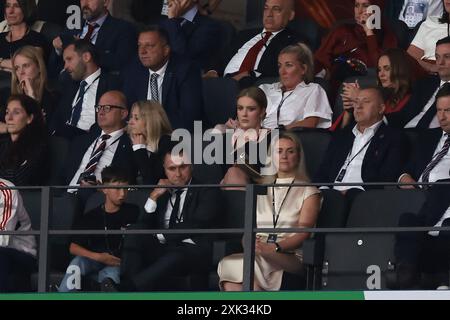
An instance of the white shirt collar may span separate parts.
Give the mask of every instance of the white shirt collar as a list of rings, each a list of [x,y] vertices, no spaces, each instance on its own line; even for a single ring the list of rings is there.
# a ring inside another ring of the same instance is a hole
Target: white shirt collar
[[[362,135],[374,134],[381,125],[383,122],[383,120],[380,120],[380,121],[374,124],[370,127],[365,129],[363,133],[361,133],[358,129],[358,125],[355,125],[352,131],[355,136]]]
[[[196,5],[194,6],[182,16],[185,20],[192,22],[193,22],[194,19],[198,11],[198,9]]]
[[[98,70],[93,73],[85,79],[83,80],[86,82],[87,86],[89,86],[100,77],[101,72],[101,68],[98,69]]]
[[[156,72],[151,70],[150,68],[149,70],[150,76],[155,73],[159,75],[159,76],[163,76],[164,75],[168,65],[169,61],[167,61],[162,68],[156,71]]]
[[[441,87],[446,83],[450,81],[447,81],[441,80],[440,83],[440,87]]]
[[[274,32],[272,32],[272,37],[276,36],[276,35],[284,30],[284,29]],[[264,28],[261,34],[265,35],[264,34],[268,31]]]
[[[112,137],[108,139],[108,144],[114,143],[113,142],[124,134],[124,128],[119,129],[109,134]],[[106,134],[102,129],[102,131],[100,137]]]

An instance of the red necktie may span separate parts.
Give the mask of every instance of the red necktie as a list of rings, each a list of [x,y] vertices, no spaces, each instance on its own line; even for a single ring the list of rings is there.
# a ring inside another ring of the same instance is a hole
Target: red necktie
[[[83,39],[90,41],[91,41],[92,36],[94,31],[97,26],[97,24],[92,24],[88,23],[87,26],[88,26],[88,30],[86,34]]]
[[[246,56],[243,61],[239,70],[239,73],[245,72],[249,72],[254,70],[256,61],[259,53],[263,47],[267,42],[272,34],[271,32],[266,32],[263,38],[256,43],[248,52]]]

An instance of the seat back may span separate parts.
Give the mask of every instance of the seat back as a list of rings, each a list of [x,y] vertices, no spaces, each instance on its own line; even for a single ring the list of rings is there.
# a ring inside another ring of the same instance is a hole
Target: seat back
[[[395,234],[389,233],[353,233],[351,234],[328,234],[325,239],[325,245],[324,260],[322,272],[322,288],[326,290],[349,290],[386,289],[385,273],[392,268],[395,262],[394,252]],[[405,212],[417,213],[425,201],[425,196],[423,192],[418,190],[372,190],[361,193],[354,201],[347,222],[347,227],[396,227],[401,214]]]
[[[48,181],[47,181],[49,185],[58,185],[60,181],[59,182],[59,177],[64,165],[68,152],[69,148],[69,144],[66,139],[61,137],[51,136],[49,140],[50,164],[51,169],[50,174]]]
[[[224,124],[230,118],[236,118],[236,101],[238,93],[238,82],[231,78],[210,78],[203,80],[204,118],[204,129],[211,128],[218,124]]]
[[[307,172],[310,177],[314,177],[318,170],[324,156],[326,152],[331,139],[331,134],[327,130],[319,129],[302,129],[294,131],[301,141],[304,150],[305,156],[306,166]]]
[[[295,19],[289,22],[288,27],[289,28],[294,31],[302,37],[313,52],[317,50],[320,47],[323,30],[317,22],[312,19],[306,18],[298,18],[300,19]]]

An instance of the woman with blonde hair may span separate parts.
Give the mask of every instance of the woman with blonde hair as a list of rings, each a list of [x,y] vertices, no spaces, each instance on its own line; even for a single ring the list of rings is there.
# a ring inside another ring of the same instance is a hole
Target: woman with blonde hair
[[[310,228],[314,227],[319,213],[321,200],[320,191],[315,187],[296,187],[292,184],[303,184],[309,181],[305,168],[304,154],[301,144],[295,134],[288,132],[280,133],[278,141],[272,149],[272,159],[277,169],[274,184],[287,185],[289,187],[269,187],[267,195],[257,196],[257,228],[295,228],[299,227]],[[303,273],[301,245],[309,237],[310,233],[258,233],[256,237],[255,250],[254,290],[272,291],[280,289],[284,271],[299,274]],[[226,291],[241,291],[243,279],[243,253],[238,253],[226,257],[219,263],[218,272],[220,279],[220,289]]]
[[[276,83],[270,84],[264,84],[260,86],[266,95],[268,101],[266,118],[264,119],[263,126],[271,129],[284,127],[290,129],[298,127],[321,128],[328,128],[331,126],[332,112],[325,90],[318,84],[312,82],[314,78],[313,73],[314,69],[312,53],[308,46],[302,43],[289,46],[283,49],[278,56],[278,64],[280,80]]]
[[[132,105],[130,119],[128,125],[128,133],[133,144],[134,158],[138,167],[143,180],[142,184],[157,184],[159,180],[164,177],[164,171],[162,167],[161,155],[163,155],[165,150],[170,146],[172,128],[167,115],[162,106],[158,102],[152,101],[139,101]]]
[[[13,66],[13,70],[11,80],[11,89],[7,88],[0,93],[1,110],[2,118],[3,119],[5,103],[10,95],[17,95],[24,94],[36,100],[44,115],[44,120],[48,123],[58,102],[58,97],[56,93],[48,89],[47,82],[47,75],[46,66],[43,58],[41,49],[31,46],[24,46],[16,51],[11,59]],[[3,122],[0,125],[0,132],[6,133],[6,127]]]

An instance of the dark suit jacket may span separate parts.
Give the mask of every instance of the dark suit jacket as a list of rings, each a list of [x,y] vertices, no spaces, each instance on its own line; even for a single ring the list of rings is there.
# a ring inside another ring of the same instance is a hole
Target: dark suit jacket
[[[432,159],[437,146],[442,136],[443,132],[442,128],[435,128],[437,129],[425,130],[418,135],[417,141],[415,146],[414,146],[412,155],[402,173],[407,173],[413,177],[417,181],[425,169]]]
[[[123,20],[108,16],[99,30],[95,46],[99,53],[101,66],[108,71],[119,71],[134,58],[137,52],[137,36],[135,28],[129,23]],[[64,45],[67,45],[68,40],[80,34],[82,30],[76,29],[72,30],[65,30],[61,36]],[[82,26],[84,26],[84,22],[83,20]]]
[[[202,119],[203,102],[201,73],[196,64],[174,54],[170,57],[163,81],[162,90],[162,104],[174,129],[183,128],[193,131],[194,121]],[[149,70],[142,65],[137,59],[124,71],[124,82],[123,91],[127,98],[130,105],[139,100],[147,100],[147,96],[149,85]]]
[[[389,124],[395,127],[403,127],[422,111],[423,107],[427,104],[439,86],[441,79],[437,76],[431,76],[426,78],[418,80],[411,91],[412,93],[411,97],[408,102],[402,110],[396,113],[390,114],[388,118]],[[430,110],[433,114],[433,117],[436,113],[436,107],[432,106]]]
[[[190,188],[187,192],[182,212],[183,222],[177,223],[174,228],[177,229],[204,229],[216,227],[217,221],[221,215],[220,212],[221,208],[217,205],[222,201],[220,191],[216,188]],[[185,239],[191,239],[200,247],[207,249],[211,249],[211,235],[205,234],[172,234],[170,235],[166,234],[164,235],[169,245],[175,245],[179,244]],[[164,229],[164,220],[167,207],[171,194],[167,192],[157,200],[157,207],[156,214],[146,214],[152,219],[146,219],[146,223],[151,227]],[[194,179],[191,184],[197,184]]]
[[[407,158],[408,154],[408,143],[406,138],[402,131],[388,126],[383,123],[376,132],[368,148],[363,161],[361,174],[363,182],[394,182],[397,180],[399,173]],[[329,146],[317,176],[313,180],[318,183],[333,183],[338,175],[345,161],[353,146],[355,137],[350,127],[349,129],[336,132]],[[367,187],[364,189],[369,189],[372,187]]]
[[[171,51],[177,54],[182,55],[193,60],[201,66],[204,70],[210,66],[210,60],[220,47],[220,25],[212,19],[201,15],[198,12],[192,23],[187,21],[182,27],[177,19],[169,19],[162,21],[161,26],[168,32],[170,40]]]
[[[259,78],[271,77],[278,77],[278,56],[281,50],[287,46],[304,40],[297,34],[293,31],[289,29],[284,29],[273,38],[267,47],[259,63],[257,70],[261,74]],[[263,31],[260,29],[252,29],[250,30],[245,30],[241,31],[233,42],[228,53],[225,54],[225,59],[221,68],[221,73],[223,73],[228,63],[243,45],[251,39]],[[241,86],[250,87],[257,79],[256,75],[252,73],[251,77],[244,78],[241,82]]]
[[[91,134],[78,137],[71,143],[66,161],[64,170],[62,173],[62,184],[68,185],[77,171],[87,150],[90,146],[100,135],[92,132]],[[132,147],[128,136],[125,132],[119,140],[117,148],[111,164],[115,166],[120,167],[128,171],[131,180],[129,184],[133,184],[135,181],[137,171],[132,160]]]
[[[66,122],[70,120],[72,113],[72,104],[76,94],[77,94],[79,88],[80,82],[69,80],[63,87],[61,90],[62,93],[58,107],[53,116],[50,126],[50,132],[57,136],[62,136],[70,140],[77,136],[86,133],[83,131],[66,125]],[[118,90],[121,86],[118,76],[112,75],[102,71],[99,80],[96,95],[96,105],[103,94],[111,90]],[[96,123],[91,127],[91,131],[100,132],[100,131]]]

